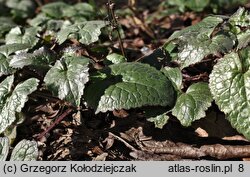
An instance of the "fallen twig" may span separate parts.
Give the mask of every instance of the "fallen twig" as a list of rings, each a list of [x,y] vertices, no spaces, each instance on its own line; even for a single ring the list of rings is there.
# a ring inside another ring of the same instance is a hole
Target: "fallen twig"
[[[111,136],[125,144],[129,149],[133,151],[129,154],[136,159],[143,160],[169,160],[192,159],[199,159],[203,157],[209,156],[218,159],[222,160],[226,159],[237,158],[250,157],[250,145],[227,145],[217,144],[207,145],[203,145],[199,147],[195,147],[191,145],[183,143],[176,143],[168,140],[164,141],[157,141],[150,139],[145,139],[145,135],[142,132],[142,128],[140,127],[137,129],[133,129],[134,134],[133,135],[133,140],[137,145],[140,149],[136,149],[125,141],[125,140],[109,132],[109,136]]]
[[[114,135],[113,133],[109,132],[109,138],[114,138],[118,140],[123,143],[124,143],[125,146],[129,148],[129,149],[133,151],[137,151],[138,150],[124,140],[118,136]]]
[[[45,131],[40,134],[37,138],[39,141],[44,135],[45,137],[46,132],[47,133],[59,123],[68,115],[74,110],[70,108],[68,109],[55,120],[56,121],[52,123]]]

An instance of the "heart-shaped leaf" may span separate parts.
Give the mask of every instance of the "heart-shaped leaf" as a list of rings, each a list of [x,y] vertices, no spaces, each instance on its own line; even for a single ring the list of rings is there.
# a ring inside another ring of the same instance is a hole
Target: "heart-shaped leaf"
[[[12,43],[13,44],[8,44],[0,46],[0,53],[1,53],[7,57],[16,52],[22,50],[26,49],[30,47],[28,44]]]
[[[61,44],[68,39],[75,39],[79,40],[79,42],[83,44],[88,45],[92,43],[97,41],[100,38],[98,38],[101,33],[101,28],[102,28],[107,25],[105,21],[88,21],[80,23],[71,25],[66,28],[60,30],[57,36],[57,37],[59,44]]]
[[[13,150],[12,154],[11,155],[10,161],[32,161],[37,160],[38,154],[37,142],[33,141],[26,140],[22,140],[17,144]]]
[[[58,96],[60,99],[65,100],[70,102],[74,105],[79,106],[81,97],[83,95],[83,91],[86,83],[87,83],[89,79],[89,75],[88,71],[89,69],[88,65],[89,63],[89,59],[84,57],[66,57],[59,60],[55,63],[55,64],[47,73],[44,79],[44,81],[48,88],[52,91],[53,95]]]
[[[35,52],[31,53],[22,52],[16,55],[14,55],[10,61],[9,65],[14,68],[24,68],[22,67],[27,66],[31,65],[37,67],[37,68],[48,69],[50,64],[52,64],[56,59],[56,55],[50,50],[46,48],[43,47],[39,49],[34,51]]]
[[[222,18],[216,17],[207,17],[199,23],[195,25],[186,28],[171,35],[168,40],[164,47],[167,53],[170,47],[174,46],[178,48],[178,52],[174,55],[176,57],[172,59],[179,63],[181,68],[184,68],[192,64],[194,64],[200,61],[205,57],[209,55],[209,54],[224,53],[228,51],[233,48],[235,42],[231,36],[227,34],[219,33],[212,37],[211,36],[214,30],[219,24],[223,22]],[[174,56],[173,55],[170,52],[170,56]]]
[[[0,106],[0,133],[1,133],[10,125],[16,120],[16,112],[21,112],[22,108],[23,108],[25,103],[28,99],[28,95],[34,91],[35,91],[38,85],[39,80],[35,79],[36,78],[31,78],[23,82],[18,84],[12,92],[11,88],[14,80],[14,76],[12,75],[10,76],[9,76],[4,80],[0,83],[0,99],[1,97]]]
[[[34,27],[26,28],[24,32],[22,30],[20,27],[14,27],[16,28],[12,28],[8,34],[6,36],[6,40],[5,38],[6,44],[20,43],[21,44],[28,44],[32,47],[36,45],[39,40],[36,36],[38,32],[37,28]]]
[[[192,85],[191,85],[186,92],[186,93],[181,94],[177,99],[176,103],[173,109],[172,110],[172,114],[177,117],[183,126],[190,126],[192,122],[201,118],[205,117],[205,112],[211,105],[212,100],[212,96],[211,94],[207,83],[196,83]]]
[[[27,44],[18,44],[14,43],[16,44],[9,44],[0,46],[0,76],[5,75],[11,74],[13,71],[13,67],[12,69],[9,65],[11,58],[11,54],[17,51],[23,50],[29,48],[29,45]]]
[[[48,16],[55,18],[62,18],[63,16],[63,10],[69,6],[70,5],[65,4],[67,3],[61,2],[52,2],[54,3],[49,3],[43,6],[42,5],[41,11],[47,15]]]
[[[220,59],[218,63],[215,65],[213,70],[210,76],[210,82],[209,86],[212,94],[217,104],[222,111],[227,114],[227,118],[231,123],[233,127],[237,129],[237,131],[243,134],[246,138],[250,139],[250,81],[250,69],[249,71],[250,63],[250,47],[249,47],[242,50],[237,53],[233,52],[229,54],[224,56],[224,58]]]
[[[77,3],[74,5],[70,5],[66,8],[63,9],[63,13],[64,17],[67,17],[71,19],[72,21],[77,22],[79,23],[87,20],[88,19],[95,17],[96,15],[95,8],[94,10],[93,6],[87,3]]]

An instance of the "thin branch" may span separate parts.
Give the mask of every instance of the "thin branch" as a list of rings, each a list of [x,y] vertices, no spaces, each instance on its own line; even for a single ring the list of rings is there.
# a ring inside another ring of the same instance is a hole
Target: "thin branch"
[[[115,3],[114,3],[110,0],[109,0],[107,4],[107,8],[109,17],[109,19],[111,26],[112,30],[116,30],[116,31],[118,35],[118,40],[121,51],[123,56],[126,57],[124,48],[123,43],[119,29],[119,25],[117,19],[117,18],[114,11]]]
[[[137,149],[136,149],[124,140],[118,136],[114,135],[113,133],[109,132],[109,136],[110,136],[116,139],[117,140],[118,140],[123,143],[125,143],[123,144],[129,148],[129,149],[133,151],[137,151]]]
[[[37,138],[39,140],[44,136],[53,128],[58,124],[68,115],[74,110],[70,108],[68,109],[55,120],[56,121],[52,123],[45,131],[40,134]]]
[[[133,18],[132,18],[135,24],[139,25],[139,26],[150,38],[155,39],[155,35],[153,30],[146,24],[145,24],[144,20],[140,18],[137,11],[136,12],[135,2],[131,1],[129,1],[128,6],[128,8],[132,11],[133,15]]]

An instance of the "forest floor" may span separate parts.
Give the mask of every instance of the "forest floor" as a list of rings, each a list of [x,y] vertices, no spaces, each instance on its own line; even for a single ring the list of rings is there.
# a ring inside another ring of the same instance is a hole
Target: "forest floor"
[[[250,142],[234,130],[223,114],[214,103],[207,112],[207,116],[211,119],[202,119],[195,122],[188,128],[182,126],[176,118],[172,117],[162,129],[156,128],[153,123],[147,121],[143,115],[140,109],[123,110],[106,113],[100,113],[95,115],[93,110],[87,109],[77,112],[71,113],[44,136],[38,140],[39,135],[49,127],[57,117],[63,113],[59,102],[48,102],[46,98],[42,98],[37,102],[28,101],[25,106],[25,116],[29,118],[18,127],[16,142],[22,139],[37,139],[39,146],[39,156],[38,160],[180,160],[184,159],[197,160],[250,160],[249,158],[242,158],[238,152],[250,147]],[[120,2],[116,1],[115,12],[118,17],[118,21],[123,30],[122,37],[123,46],[125,50],[128,61],[144,61],[156,49],[164,44],[168,37],[175,31],[197,23],[212,12],[178,12],[170,14],[163,7],[159,6],[160,1],[144,1],[130,8],[130,13],[126,13],[129,9],[127,2]],[[188,76],[184,78],[184,85],[188,86],[191,82],[198,81],[208,81],[208,76],[211,71],[210,65],[201,63],[186,71]],[[109,51],[120,51],[118,39],[112,41],[107,39],[105,45]],[[104,57],[103,54],[92,52],[82,48],[79,52],[86,54],[97,61]],[[225,10],[224,15],[232,15],[238,7],[234,7],[233,9]],[[98,5],[104,7],[106,2],[98,1]],[[198,74],[196,73],[202,69],[202,73]],[[106,13],[105,10],[97,13]],[[249,3],[245,6],[249,9]]]

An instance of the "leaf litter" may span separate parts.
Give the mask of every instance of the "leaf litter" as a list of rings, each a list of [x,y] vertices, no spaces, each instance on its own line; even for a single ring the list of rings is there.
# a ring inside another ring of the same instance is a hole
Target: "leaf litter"
[[[162,130],[155,128],[153,124],[146,121],[141,109],[136,109],[127,110],[119,109],[111,112],[94,115],[93,111],[82,109],[80,115],[68,115],[39,141],[39,147],[40,153],[39,160],[184,160],[188,159],[193,160],[212,160],[242,159],[246,160],[250,155],[250,143],[236,132],[229,124],[224,124],[227,129],[221,131],[220,136],[216,136],[216,132],[212,132],[213,125],[218,123],[217,119],[206,128],[200,119],[197,124],[187,128],[183,127],[177,120],[167,113],[164,114],[171,118]],[[129,60],[133,61],[138,58],[142,61],[146,61],[142,48],[145,47],[152,51],[164,44],[167,39],[174,31],[182,29],[187,26],[195,24],[203,19],[204,14],[200,13],[188,12],[166,16],[157,17],[159,12],[154,9],[148,11],[143,9],[141,15],[133,14],[132,16],[122,17],[121,24],[125,30],[123,44],[126,48]],[[35,138],[48,128],[66,109],[62,107],[60,100],[48,104],[48,99],[40,98],[39,102],[28,101],[24,110],[31,110],[35,103],[37,107],[35,112],[25,111],[27,119],[18,130],[20,133],[16,140],[32,136]],[[188,68],[184,68],[182,72],[184,76],[183,81],[184,90],[188,88],[193,82],[203,81],[207,82],[209,73],[205,70],[213,65],[208,65],[201,62]],[[83,52],[94,59],[101,65],[102,59],[106,55],[93,52],[90,48],[86,47]],[[113,42],[107,41],[109,53],[118,50],[118,42]],[[207,111],[212,111],[219,112],[215,105]],[[156,16],[147,23],[148,18],[152,15],[152,10]],[[156,42],[152,42],[152,34],[156,36],[159,40]],[[79,42],[69,41],[76,45],[81,45]],[[22,126],[29,127],[22,131]],[[89,41],[82,41],[83,45]],[[246,45],[246,41],[241,45]]]

